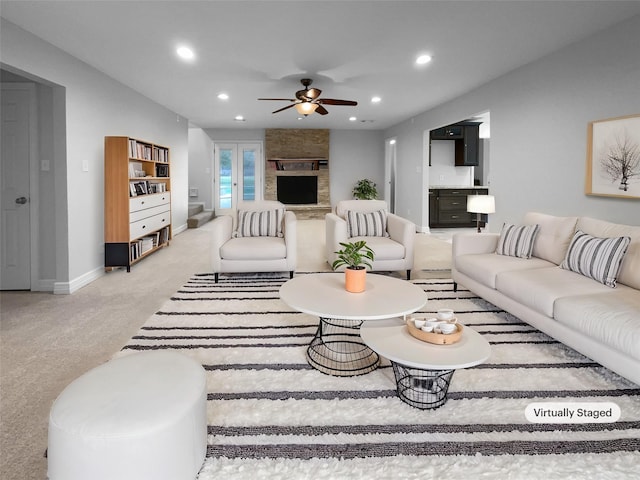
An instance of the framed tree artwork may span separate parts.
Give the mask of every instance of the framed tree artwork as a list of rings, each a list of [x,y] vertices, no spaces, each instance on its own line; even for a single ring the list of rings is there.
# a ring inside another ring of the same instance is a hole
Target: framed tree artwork
[[[593,195],[640,199],[640,114],[590,122],[588,126],[587,158],[586,179],[585,191],[587,195]]]

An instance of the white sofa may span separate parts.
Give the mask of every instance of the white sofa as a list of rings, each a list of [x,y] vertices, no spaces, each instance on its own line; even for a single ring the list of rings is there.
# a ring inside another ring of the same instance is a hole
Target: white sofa
[[[374,252],[373,271],[393,271],[406,270],[407,279],[410,279],[411,271],[414,261],[414,251],[416,228],[414,223],[397,215],[388,212],[386,202],[382,200],[345,200],[337,203],[335,213],[330,213],[325,215],[326,235],[326,257],[330,266],[337,258],[335,252],[341,249],[340,243],[353,242],[364,239]],[[380,236],[367,235],[350,237],[347,221],[347,211],[367,214],[384,210],[386,219],[386,235]]]
[[[260,272],[277,272],[288,271],[292,279],[296,267],[297,253],[297,226],[296,217],[293,212],[285,210],[285,206],[281,203],[276,201],[262,201],[260,202],[246,202],[239,204],[234,216],[224,215],[215,218],[212,223],[212,270],[215,275],[215,282],[218,283],[219,273]],[[282,216],[280,226],[282,233],[278,235],[251,235],[247,233],[243,236],[237,235],[238,221],[238,212],[269,212],[278,210],[285,212]]]
[[[640,226],[626,226],[586,217],[559,217],[533,212],[526,214],[521,225],[540,225],[535,239],[531,258],[527,259],[495,254],[500,234],[491,233],[457,234],[453,237],[452,279],[476,294],[525,321],[545,333],[640,386]],[[588,277],[560,267],[574,235],[579,230],[595,237],[605,238],[627,236],[631,239],[618,274],[616,287],[612,288]]]

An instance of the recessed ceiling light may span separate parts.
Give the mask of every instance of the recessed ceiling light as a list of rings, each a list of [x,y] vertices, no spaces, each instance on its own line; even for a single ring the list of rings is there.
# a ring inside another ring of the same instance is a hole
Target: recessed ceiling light
[[[357,117],[353,116],[351,116],[350,118],[349,116],[349,121],[352,121],[353,122],[357,120]]]
[[[423,65],[429,63],[432,59],[432,57],[430,55],[424,54],[419,56],[416,59],[416,64],[419,65]]]
[[[178,55],[182,58],[186,60],[190,60],[194,58],[195,56],[194,52],[190,48],[185,46],[180,46],[182,47],[178,47],[176,51]]]
[[[245,118],[241,115],[237,115],[234,119],[235,121],[244,122],[245,120]]]
[[[222,93],[218,94],[217,98],[221,100],[225,100],[229,99],[229,95],[225,93]]]
[[[377,96],[373,96],[371,99],[372,104],[373,103],[377,103],[381,102],[381,97]]]

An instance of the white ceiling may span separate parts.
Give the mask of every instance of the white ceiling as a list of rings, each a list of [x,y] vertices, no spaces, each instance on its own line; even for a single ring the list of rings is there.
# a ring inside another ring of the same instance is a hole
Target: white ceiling
[[[44,39],[204,128],[333,128],[384,129],[460,95],[510,71],[640,13],[640,1],[355,1],[55,1],[0,1],[1,16]],[[312,78],[324,97],[358,101],[357,107],[327,106],[330,115],[312,115],[300,121],[294,108],[274,115],[270,113],[288,102],[257,101],[258,97],[292,98],[303,77]],[[188,64],[174,55],[178,44],[187,44],[195,50],[196,59]],[[420,69],[413,64],[418,53],[431,53],[434,61]],[[219,92],[228,92],[230,99],[223,102],[216,97]],[[374,106],[369,100],[376,94],[383,100]],[[242,123],[233,120],[238,113],[247,119]],[[357,122],[348,122],[351,115],[358,117]]]

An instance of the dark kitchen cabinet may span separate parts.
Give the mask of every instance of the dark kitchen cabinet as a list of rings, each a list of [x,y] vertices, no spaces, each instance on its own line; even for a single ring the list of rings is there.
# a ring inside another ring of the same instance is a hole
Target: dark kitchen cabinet
[[[442,189],[429,189],[429,226],[437,228],[468,227],[476,227],[476,218],[475,214],[467,212],[467,196],[476,194],[481,195],[488,195],[488,189],[484,188],[442,188]],[[484,226],[483,221],[480,226]]]
[[[464,126],[458,125],[451,125],[437,129],[430,132],[430,140],[450,140],[463,139],[464,135]]]
[[[468,125],[464,127],[464,138],[455,141],[455,166],[479,166],[479,160],[478,154],[479,144],[479,124],[474,125]]]

